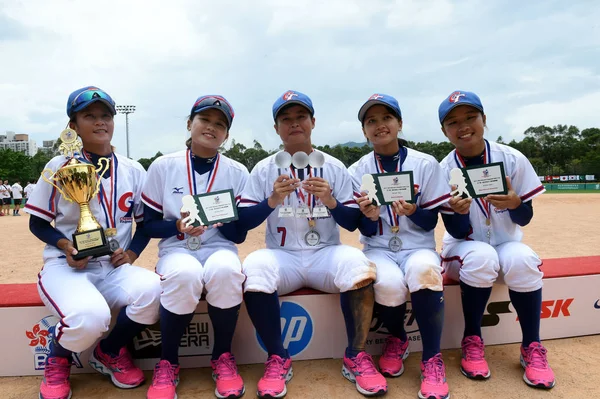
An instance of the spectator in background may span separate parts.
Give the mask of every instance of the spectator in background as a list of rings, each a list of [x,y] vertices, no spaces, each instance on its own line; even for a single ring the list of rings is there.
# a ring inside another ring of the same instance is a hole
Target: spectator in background
[[[35,188],[36,185],[35,182],[33,182],[29,181],[23,191],[24,193],[24,198],[27,199],[28,199]]]
[[[20,208],[23,196],[23,188],[20,184],[20,180],[14,183],[11,188],[14,205],[13,212],[13,216],[21,216],[19,213]]]
[[[1,216],[8,215],[11,202],[11,187],[8,183],[8,180],[4,180],[4,184],[0,184],[0,212]]]

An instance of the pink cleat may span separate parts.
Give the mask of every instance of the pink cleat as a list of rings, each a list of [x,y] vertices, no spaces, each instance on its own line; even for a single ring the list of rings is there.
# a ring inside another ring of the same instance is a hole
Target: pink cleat
[[[555,376],[553,371],[549,365],[547,359],[547,350],[538,342],[533,342],[526,348],[521,347],[521,356],[520,361],[522,366],[525,370],[523,377],[524,381],[530,386],[545,389],[550,389],[554,387],[555,383]]]
[[[367,352],[363,351],[353,358],[344,357],[343,362],[342,375],[350,381],[356,384],[357,391],[365,396],[379,396],[384,395],[387,391],[387,383],[384,376],[378,372],[373,360]]]
[[[179,382],[179,373],[180,369],[179,365],[173,365],[167,360],[160,360],[155,367],[153,377],[152,383],[147,392],[147,399],[177,399],[176,388]]]
[[[293,377],[292,362],[291,358],[282,358],[277,355],[270,355],[265,365],[265,371],[263,376],[258,383],[258,390],[257,394],[259,398],[282,398],[287,394],[286,383]]]
[[[121,348],[118,355],[114,357],[104,353],[98,343],[90,356],[89,361],[90,366],[101,374],[109,376],[114,385],[120,388],[125,389],[134,388],[142,384],[145,380],[142,370],[135,365],[126,347]]]
[[[445,368],[441,353],[439,353],[428,360],[421,363],[421,388],[417,395],[421,399],[446,399],[450,398],[448,385],[446,381]]]
[[[409,344],[408,340],[402,341],[398,338],[392,336],[386,337],[382,355],[379,359],[379,369],[384,376],[391,377],[397,377],[403,374],[404,370],[404,366],[403,361],[408,357],[409,353],[408,348]]]
[[[59,357],[48,357],[45,367],[43,379],[40,386],[39,399],[70,399],[72,394],[69,380],[71,367],[71,363],[70,359]]]
[[[461,343],[462,350],[461,371],[465,376],[471,379],[477,379],[481,380],[489,378],[491,374],[489,368],[488,364],[484,357],[484,345],[483,340],[478,336],[474,335],[472,336],[468,336],[463,339]]]
[[[211,364],[213,372],[212,376],[216,384],[215,395],[218,398],[239,398],[244,395],[245,389],[243,381],[238,371],[234,356],[230,353],[224,353],[216,360],[211,360]]]

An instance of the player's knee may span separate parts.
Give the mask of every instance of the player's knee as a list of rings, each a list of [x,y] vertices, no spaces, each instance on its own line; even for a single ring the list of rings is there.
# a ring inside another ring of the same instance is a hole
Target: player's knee
[[[75,352],[80,352],[88,348],[92,345],[109,329],[111,318],[111,314],[108,305],[104,304],[100,304],[96,306],[85,306],[78,310],[74,314],[65,316],[65,321],[68,326],[65,331],[68,336],[69,345],[68,349]]]
[[[345,292],[354,289],[361,288],[376,281],[376,265],[365,256],[363,252],[356,248],[348,246],[344,248],[343,256],[336,260],[337,264],[337,269],[334,282],[341,292]]]
[[[442,269],[439,263],[428,262],[427,260],[422,262],[415,262],[405,267],[406,271],[406,280],[410,292],[415,292],[424,289],[429,289],[435,291],[443,291],[443,284]]]
[[[238,257],[234,252],[226,250],[222,250],[211,255],[204,265],[205,272],[203,277],[207,286],[209,282],[214,283],[219,283],[219,285],[224,285],[232,280],[239,281],[241,275],[243,277],[241,263]]]
[[[543,274],[539,269],[540,261],[534,253],[533,255],[515,256],[507,265],[503,264],[502,267],[504,283],[509,287],[507,288],[520,292],[526,292],[536,290],[542,287],[543,283],[542,282]]]
[[[159,318],[160,299],[162,291],[160,280],[157,275],[151,274],[139,284],[140,289],[136,292],[132,302],[129,306],[131,310],[131,316],[133,320],[141,324],[149,325],[155,323]]]
[[[276,291],[279,278],[279,273],[278,266],[275,259],[263,250],[259,250],[252,253],[247,256],[242,265],[242,272],[245,276],[244,291],[272,293]]]
[[[491,246],[481,242],[478,246],[468,253],[464,258],[463,264],[460,270],[460,280],[469,285],[475,287],[484,288],[491,287],[498,277],[499,266],[498,255],[495,249]]]
[[[385,278],[379,279],[375,282],[374,287],[375,301],[380,304],[385,306],[392,307],[399,306],[407,301],[409,294],[405,281],[401,276],[386,275]]]
[[[173,270],[163,277],[163,284],[167,282],[177,286],[198,286],[199,283],[201,289],[203,274],[203,270],[202,265],[198,262],[181,262]]]

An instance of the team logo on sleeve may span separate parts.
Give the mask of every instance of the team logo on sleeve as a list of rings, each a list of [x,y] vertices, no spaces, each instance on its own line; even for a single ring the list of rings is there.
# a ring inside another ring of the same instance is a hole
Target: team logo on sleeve
[[[133,207],[133,192],[127,192],[121,196],[118,202],[118,206],[120,211],[125,212],[125,215],[120,218],[120,223],[132,223],[133,217],[132,219]]]
[[[459,102],[461,97],[465,97],[466,95],[466,94],[458,92],[453,92],[449,97],[449,102],[455,103]]]
[[[309,346],[313,335],[313,325],[311,315],[300,305],[290,301],[284,301],[281,305],[281,315],[282,337],[283,345],[288,351],[290,356],[294,356],[300,353]],[[256,336],[261,347],[266,351],[266,347],[260,338],[257,332]]]
[[[47,358],[50,353],[50,342],[53,340],[55,328],[58,320],[55,316],[49,315],[42,319],[32,327],[31,331],[27,330],[25,332],[26,337],[29,341],[28,344],[34,356],[34,370],[44,370]],[[78,369],[83,367],[80,359],[79,354],[73,353],[73,362]]]

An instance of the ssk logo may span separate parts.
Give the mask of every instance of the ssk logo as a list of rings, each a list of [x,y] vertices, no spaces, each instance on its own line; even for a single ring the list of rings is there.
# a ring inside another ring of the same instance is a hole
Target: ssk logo
[[[300,305],[290,301],[284,301],[281,305],[281,326],[283,345],[288,351],[290,356],[294,356],[300,353],[309,346],[313,335],[313,325],[311,315]],[[261,347],[266,351],[265,345],[257,334],[258,341]]]
[[[570,316],[569,308],[575,298],[564,299],[542,301],[541,312],[541,319],[556,318],[561,316],[568,317]],[[503,301],[501,302],[492,302],[487,307],[488,314],[483,316],[482,327],[489,327],[497,325],[500,321],[499,314],[513,313],[510,308],[511,301]],[[516,319],[518,322],[518,317]]]

